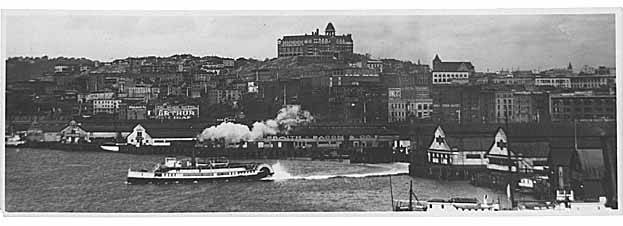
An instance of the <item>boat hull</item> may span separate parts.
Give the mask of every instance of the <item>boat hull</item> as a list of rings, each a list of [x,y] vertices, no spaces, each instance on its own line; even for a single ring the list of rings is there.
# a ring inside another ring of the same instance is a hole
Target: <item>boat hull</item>
[[[180,184],[213,182],[220,182],[243,181],[256,181],[265,178],[269,177],[273,174],[265,173],[260,173],[253,175],[246,176],[226,177],[218,177],[186,178],[176,178],[154,177],[127,177],[127,184]]]

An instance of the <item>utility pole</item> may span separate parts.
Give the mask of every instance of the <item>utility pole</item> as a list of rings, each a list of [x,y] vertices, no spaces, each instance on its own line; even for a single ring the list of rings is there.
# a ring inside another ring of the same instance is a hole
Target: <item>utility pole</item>
[[[508,109],[507,111],[506,109],[505,114],[506,139],[506,143],[504,146],[506,147],[509,166],[509,173],[510,179],[511,177],[508,187],[509,185],[509,196],[511,204],[511,207],[514,208],[515,206],[515,202],[514,198],[513,189],[514,175],[513,174],[512,167],[514,164],[512,160],[510,149],[509,140],[509,132],[508,113]]]
[[[577,121],[575,117],[574,118],[573,120],[574,124],[574,146],[576,153],[578,149],[577,134]]]

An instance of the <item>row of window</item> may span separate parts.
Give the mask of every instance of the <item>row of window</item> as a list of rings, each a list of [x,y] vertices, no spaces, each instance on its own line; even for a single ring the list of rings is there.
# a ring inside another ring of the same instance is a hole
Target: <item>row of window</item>
[[[589,105],[596,104],[609,105],[613,104],[613,102],[614,98],[610,99],[602,99],[589,98],[585,99],[553,99],[552,101],[553,105],[559,105],[563,104],[568,105],[572,104],[576,105],[581,104]]]
[[[588,107],[580,108],[582,107],[577,107],[572,109],[575,111],[573,112],[582,112],[589,113],[596,112],[594,113],[605,112],[614,112],[614,108],[613,107],[599,108],[601,107],[594,108]],[[553,107],[552,110],[552,112],[557,113],[561,112],[565,113],[566,112],[571,112],[571,109],[573,108],[568,107]]]
[[[408,109],[414,109],[415,106],[417,106],[417,110],[427,110],[432,109],[432,104],[416,104],[412,103],[408,105],[406,104],[390,104],[390,108],[395,109],[404,109],[407,107],[411,107]]]
[[[433,73],[433,78],[468,78],[468,74],[439,74],[435,73],[434,75]]]
[[[218,176],[229,175],[235,175],[248,174],[254,171],[249,170],[247,171],[241,171],[227,172],[223,172],[217,173]]]

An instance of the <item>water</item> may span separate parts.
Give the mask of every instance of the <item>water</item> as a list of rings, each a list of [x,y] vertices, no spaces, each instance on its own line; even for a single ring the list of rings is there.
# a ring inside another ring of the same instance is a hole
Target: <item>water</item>
[[[124,183],[128,168],[150,168],[157,162],[162,161],[162,156],[150,155],[136,155],[102,152],[71,152],[41,149],[9,148],[5,152],[6,172],[5,204],[7,212],[205,212],[236,211],[245,212],[266,211],[270,212],[283,211],[391,211],[389,179],[390,174],[393,184],[394,199],[408,199],[409,180],[413,180],[414,193],[421,199],[437,198],[470,197],[482,199],[484,194],[493,199],[499,197],[503,202],[505,196],[503,192],[472,186],[465,182],[439,181],[411,177],[407,175],[407,164],[402,163],[369,165],[332,162],[286,160],[260,160],[272,165],[276,172],[274,176],[266,180],[251,182],[230,182],[187,184],[153,185],[128,185]]]

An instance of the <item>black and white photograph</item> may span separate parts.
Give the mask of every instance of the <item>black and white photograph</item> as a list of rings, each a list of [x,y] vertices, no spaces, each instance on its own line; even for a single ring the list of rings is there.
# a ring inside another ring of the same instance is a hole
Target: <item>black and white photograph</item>
[[[4,127],[2,211],[5,216],[48,214],[206,214],[224,214],[371,213],[403,216],[620,215],[620,154],[617,150],[617,87],[621,74],[621,8],[591,9],[490,10],[470,11],[418,10],[279,11],[257,10],[245,11],[59,10],[2,9],[2,71]]]

